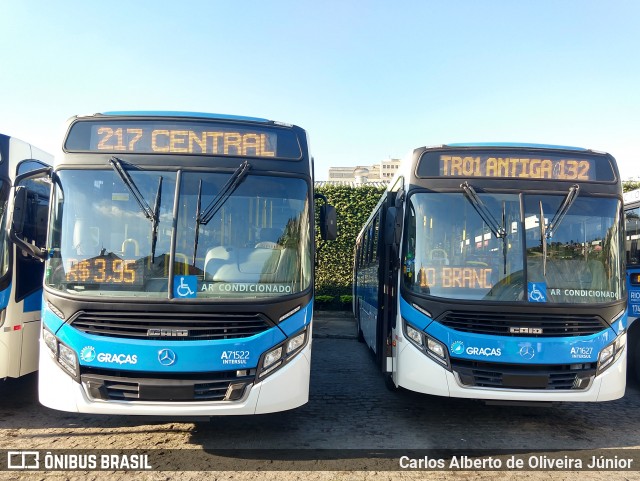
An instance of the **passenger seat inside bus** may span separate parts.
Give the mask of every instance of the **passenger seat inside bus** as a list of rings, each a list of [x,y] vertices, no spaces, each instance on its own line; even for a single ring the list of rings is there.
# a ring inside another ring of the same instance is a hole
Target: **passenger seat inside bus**
[[[289,249],[253,248],[239,248],[224,246],[217,246],[208,251],[205,258],[205,280],[223,282],[279,282],[281,268],[291,263],[282,261],[289,259],[292,254]]]
[[[283,248],[277,243],[282,233],[280,229],[274,228],[262,228],[259,232],[259,242],[254,246],[257,248],[266,248],[270,249]]]
[[[87,220],[82,218],[79,218],[75,220],[73,232],[73,247],[77,254],[87,256],[96,255],[99,253],[100,241],[100,231],[98,227],[91,226]]]

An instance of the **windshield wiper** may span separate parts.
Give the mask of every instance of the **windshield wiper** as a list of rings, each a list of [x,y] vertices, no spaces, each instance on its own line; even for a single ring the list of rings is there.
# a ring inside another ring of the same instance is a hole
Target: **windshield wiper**
[[[151,221],[152,225],[151,258],[151,263],[154,263],[156,243],[157,243],[157,236],[159,220],[163,176],[159,176],[158,188],[157,188],[155,201],[153,210],[144,198],[133,180],[122,166],[121,160],[116,157],[112,157],[109,161],[113,169],[118,175],[135,199],[146,218]]]
[[[558,227],[566,214],[575,201],[578,196],[579,190],[579,185],[574,183],[570,188],[568,193],[549,224],[547,228],[544,222],[544,215],[542,201],[539,202],[540,210],[540,233],[542,246],[543,262],[543,276],[546,276],[547,246],[547,240],[552,238],[555,231]]]
[[[459,186],[463,189],[465,196],[480,216],[496,238],[502,240],[503,268],[504,275],[507,273],[507,243],[506,239],[507,235],[506,226],[506,204],[503,200],[502,207],[502,222],[501,224],[496,220],[477,194],[475,190],[466,180],[465,182]]]
[[[153,214],[152,227],[151,261],[152,265],[154,263],[155,253],[158,234],[159,219],[160,215],[161,198],[163,177],[159,175],[158,186],[155,199]]]
[[[503,223],[501,226],[493,216],[489,210],[479,197],[474,189],[468,182],[465,182],[460,185],[464,192],[466,197],[491,231],[495,237],[500,239],[505,238],[507,234],[504,224],[505,220],[504,217],[504,204],[503,207]]]
[[[552,237],[555,231],[562,221],[564,217],[569,209],[573,204],[578,196],[579,189],[579,185],[575,184],[570,187],[570,188],[568,193],[563,202],[554,216],[546,230],[547,237],[550,238]]]
[[[236,170],[204,210],[201,209],[202,181],[200,181],[197,200],[194,248],[192,264],[195,268],[199,236],[199,229],[200,225],[207,225],[244,179],[251,167],[248,161],[244,161]]]

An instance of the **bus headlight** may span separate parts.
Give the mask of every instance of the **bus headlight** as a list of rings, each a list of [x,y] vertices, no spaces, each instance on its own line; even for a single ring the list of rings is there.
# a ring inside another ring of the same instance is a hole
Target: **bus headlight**
[[[304,346],[306,337],[306,331],[293,337],[288,341],[287,346],[287,355],[289,355],[297,350],[303,346]]]
[[[449,363],[448,352],[444,344],[412,326],[403,319],[404,331],[405,335],[410,342],[427,355],[449,369]]]
[[[76,352],[72,349],[64,344],[50,331],[47,328],[43,327],[42,334],[42,339],[45,345],[49,350],[52,357],[69,375],[79,382],[79,367]]]
[[[306,345],[308,340],[308,331],[306,326],[302,331],[294,335],[285,341],[265,353],[259,363],[259,367],[258,378],[263,378],[275,371],[287,363],[301,352]]]
[[[43,329],[43,340],[48,349],[49,349],[54,357],[57,357],[57,340],[54,334],[47,329]]]
[[[265,356],[262,367],[266,369],[270,367],[282,358],[283,346],[281,346],[268,352]]]
[[[406,330],[407,336],[415,345],[421,349],[425,348],[424,347],[423,334],[419,331],[410,326],[411,325],[406,324]]]
[[[77,375],[77,357],[74,350],[65,345],[59,342],[59,349],[58,360],[61,366],[70,374],[75,378]]]
[[[445,349],[443,345],[439,342],[429,337],[427,340],[427,349],[434,354],[439,358],[445,360],[446,358]]]
[[[617,337],[614,341],[605,347],[600,353],[598,360],[598,366],[596,376],[600,374],[613,364],[620,356],[624,350],[626,343],[626,332]]]

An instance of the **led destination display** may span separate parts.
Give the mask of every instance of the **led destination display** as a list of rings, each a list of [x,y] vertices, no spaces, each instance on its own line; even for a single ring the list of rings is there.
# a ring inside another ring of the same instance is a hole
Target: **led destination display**
[[[594,160],[580,160],[568,158],[556,159],[538,157],[479,155],[470,156],[450,155],[440,155],[440,175],[445,176],[468,177],[498,177],[544,179],[587,181],[594,180]]]
[[[201,155],[254,157],[268,159],[280,159],[297,160],[301,158],[301,148],[296,134],[293,130],[283,127],[242,124],[232,124],[213,121],[208,122],[202,121],[106,119],[102,121],[78,121],[72,124],[65,143],[65,150],[69,152],[90,152],[95,153]]]
[[[428,151],[423,154],[418,165],[417,172],[418,177],[486,178],[491,179],[503,178],[509,179],[556,180],[577,182],[614,181],[616,176],[609,156],[587,152],[572,152],[562,153],[551,152],[505,151],[488,150],[466,150]]]

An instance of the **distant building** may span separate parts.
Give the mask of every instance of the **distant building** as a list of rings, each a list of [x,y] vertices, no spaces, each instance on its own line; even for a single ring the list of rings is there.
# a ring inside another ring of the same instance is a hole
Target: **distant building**
[[[352,183],[358,185],[368,183],[383,183],[388,184],[395,174],[400,164],[400,159],[391,159],[381,161],[380,163],[369,166],[335,167],[330,167],[328,181],[338,181],[348,183]]]

